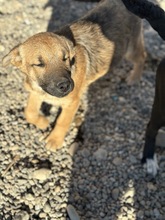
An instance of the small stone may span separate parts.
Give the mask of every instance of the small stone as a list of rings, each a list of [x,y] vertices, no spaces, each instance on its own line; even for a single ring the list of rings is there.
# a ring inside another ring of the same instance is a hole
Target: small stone
[[[135,156],[131,155],[130,155],[130,159],[129,157],[131,163],[134,164],[138,163],[137,162],[137,158]]]
[[[74,207],[72,205],[68,205],[67,208],[67,212],[70,218],[70,220],[80,220],[80,218]]]
[[[145,212],[144,212],[146,217],[150,217],[150,211],[149,210],[145,210]]]
[[[11,151],[15,151],[19,149],[19,146],[15,145],[10,148]]]
[[[115,200],[117,200],[119,195],[119,190],[120,189],[116,188],[112,190],[112,198]]]
[[[28,184],[27,183],[27,179],[17,179],[17,184],[21,186],[22,185]]]
[[[39,215],[40,218],[46,218],[47,216],[47,214],[43,212],[42,211]]]
[[[94,157],[97,158],[95,159],[99,161],[102,160],[106,160],[107,158],[107,151],[104,149],[99,148],[98,150],[94,152]]]
[[[125,98],[120,96],[119,98],[119,102],[125,103],[123,102],[125,102]]]
[[[56,194],[56,201],[58,201],[58,203],[62,203],[63,202],[63,198],[61,196],[57,196]]]
[[[14,218],[14,220],[29,220],[29,215],[26,211],[22,211],[18,213],[17,213]]]
[[[35,170],[32,175],[33,178],[43,181],[49,178],[50,174],[51,174],[51,170],[43,168],[42,168],[38,170]]]
[[[152,211],[154,212],[154,216],[158,219],[160,215],[160,213],[158,209],[156,208]]]
[[[51,208],[49,204],[50,203],[46,203],[43,208],[43,210],[45,213],[49,213],[51,210]]]
[[[105,217],[105,213],[101,212],[100,213],[100,217],[104,218]]]
[[[65,203],[61,204],[60,205],[60,209],[64,208],[65,210],[67,206],[67,204]]]
[[[122,164],[122,158],[118,157],[117,157],[113,159],[113,164],[117,166],[118,166]]]
[[[41,210],[41,206],[38,204],[36,205],[35,206],[35,210],[37,211]]]
[[[86,158],[88,158],[90,155],[90,151],[86,148],[85,148],[81,150],[81,155]]]
[[[151,190],[155,191],[157,188],[152,182],[148,182],[147,184],[147,188],[150,190]]]
[[[29,184],[33,186],[34,184],[35,186],[35,181],[33,180],[29,180]]]
[[[61,187],[59,186],[58,185],[55,189],[55,193],[59,193],[61,191]]]
[[[30,194],[26,194],[25,198],[27,199],[25,200],[32,201],[34,200],[34,196],[33,195],[29,193]]]
[[[79,143],[75,142],[72,144],[71,145],[68,150],[68,153],[71,155],[69,156],[74,156],[74,155],[78,148],[78,144]]]

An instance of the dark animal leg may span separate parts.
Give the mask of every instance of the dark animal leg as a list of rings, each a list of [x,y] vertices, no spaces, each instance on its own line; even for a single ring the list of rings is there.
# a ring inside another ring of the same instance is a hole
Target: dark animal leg
[[[148,172],[154,174],[152,175],[156,175],[157,171],[157,166],[156,161],[154,161],[155,148],[155,144],[156,138],[158,131],[161,127],[165,125],[165,59],[163,59],[159,65],[157,70],[156,77],[156,83],[155,92],[154,103],[152,109],[151,117],[148,125],[146,130],[145,143],[143,154],[142,163],[143,163],[147,162],[148,166]],[[150,164],[149,166],[149,163],[152,163],[152,165]],[[149,167],[150,165],[150,169]]]

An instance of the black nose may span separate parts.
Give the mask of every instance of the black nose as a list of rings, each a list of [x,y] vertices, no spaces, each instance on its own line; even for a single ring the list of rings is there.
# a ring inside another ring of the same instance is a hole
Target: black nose
[[[53,80],[52,79],[46,82],[42,82],[40,85],[43,90],[53,96],[59,97],[63,97],[70,93],[73,89],[74,87],[74,83],[72,79],[70,78],[64,77],[60,77],[60,78]]]
[[[58,80],[56,87],[58,91],[62,93],[66,93],[70,88],[71,83],[69,79],[65,78],[62,78],[62,80],[61,78],[59,82]]]

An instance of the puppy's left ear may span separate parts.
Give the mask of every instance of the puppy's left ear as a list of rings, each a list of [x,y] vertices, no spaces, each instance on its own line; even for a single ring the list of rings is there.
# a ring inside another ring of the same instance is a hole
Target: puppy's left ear
[[[20,67],[22,63],[22,59],[20,55],[19,49],[20,45],[19,45],[15,47],[2,59],[2,63],[4,67],[9,65],[11,64],[19,68]]]

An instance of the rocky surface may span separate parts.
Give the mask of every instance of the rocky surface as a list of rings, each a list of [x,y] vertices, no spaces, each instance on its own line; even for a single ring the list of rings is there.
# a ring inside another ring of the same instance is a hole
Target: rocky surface
[[[0,220],[34,220],[38,219],[49,220],[121,220],[165,220],[165,166],[164,131],[162,130],[158,140],[159,146],[157,152],[160,170],[155,180],[146,174],[145,169],[140,163],[141,154],[144,143],[145,129],[149,119],[154,96],[155,72],[158,63],[165,55],[165,43],[151,27],[145,22],[144,27],[145,45],[147,53],[147,57],[143,76],[140,82],[132,86],[128,86],[124,80],[130,69],[129,63],[124,62],[116,69],[115,73],[108,74],[90,87],[88,97],[82,104],[82,109],[78,112],[78,117],[84,120],[79,133],[74,122],[63,148],[54,153],[47,152],[41,137],[46,134],[26,122],[23,113],[23,109],[26,104],[27,94],[23,87],[23,75],[13,67],[4,68],[0,67],[0,177]],[[38,1],[12,0],[0,0],[0,59],[4,56],[10,49],[35,33],[59,27],[81,16],[95,4],[89,3],[77,2],[69,0],[42,0]],[[54,118],[57,113],[57,108],[51,108],[49,117]],[[163,7],[164,2],[160,1]]]

